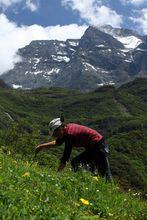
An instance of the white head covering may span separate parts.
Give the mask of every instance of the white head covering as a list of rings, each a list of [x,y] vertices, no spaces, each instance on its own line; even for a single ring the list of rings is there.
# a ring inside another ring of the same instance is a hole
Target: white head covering
[[[61,126],[62,124],[62,123],[60,118],[56,118],[52,120],[49,124],[49,132],[52,137],[54,130]]]

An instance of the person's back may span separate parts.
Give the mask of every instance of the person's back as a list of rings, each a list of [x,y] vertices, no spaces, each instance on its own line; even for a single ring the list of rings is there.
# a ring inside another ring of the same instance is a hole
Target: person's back
[[[103,136],[96,131],[92,129],[85,126],[73,123],[70,123],[66,125],[65,132],[65,139],[68,138],[70,139],[73,146],[76,147],[83,147],[87,149],[95,145],[104,138],[103,137]]]

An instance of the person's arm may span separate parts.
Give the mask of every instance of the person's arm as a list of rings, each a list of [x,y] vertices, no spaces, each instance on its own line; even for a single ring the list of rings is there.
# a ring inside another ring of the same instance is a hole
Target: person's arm
[[[35,150],[35,153],[37,153],[44,149],[47,149],[58,146],[57,142],[55,141],[57,140],[46,143],[38,145]]]
[[[66,161],[67,163],[68,161],[69,160],[72,149],[72,143],[70,141],[66,141],[68,142],[65,142],[65,146],[63,155],[60,161],[60,164],[58,170],[59,171],[63,170],[66,165]]]

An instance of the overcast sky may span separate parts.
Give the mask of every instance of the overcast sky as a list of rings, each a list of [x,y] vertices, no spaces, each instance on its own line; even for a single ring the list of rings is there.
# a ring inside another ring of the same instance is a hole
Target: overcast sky
[[[99,26],[109,24],[115,27],[122,27],[137,30],[141,34],[147,34],[147,0],[0,0],[0,71],[1,74],[13,68],[14,63],[19,61],[21,58],[16,55],[17,49],[29,44],[32,40],[47,39],[52,39],[65,40],[68,38],[74,38],[76,39],[81,37],[86,29],[90,25]]]

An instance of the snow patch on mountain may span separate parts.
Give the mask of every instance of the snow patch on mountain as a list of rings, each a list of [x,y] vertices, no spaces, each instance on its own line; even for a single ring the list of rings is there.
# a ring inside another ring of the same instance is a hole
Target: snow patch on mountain
[[[75,49],[71,48],[68,49],[72,51],[75,52]]]
[[[39,63],[41,58],[33,58],[33,60],[37,65]]]
[[[74,47],[79,45],[79,42],[72,41],[68,41],[69,43],[69,45],[74,46]]]
[[[105,25],[107,26],[103,26],[99,28],[99,30],[112,36],[120,42],[123,43],[125,48],[130,49],[135,49],[141,42],[142,44],[142,40],[138,37],[137,38],[137,34],[134,30],[134,32],[130,30],[124,30],[120,28],[114,28],[110,25]]]
[[[97,86],[100,87],[106,85],[114,85],[116,84],[112,81],[110,81],[106,82],[98,83]]]
[[[59,62],[63,62],[63,61],[67,63],[68,62],[70,61],[70,58],[66,56],[52,55],[51,55],[53,59],[54,60]]]
[[[67,47],[65,43],[60,43],[59,45],[62,47]]]
[[[47,75],[51,75],[53,73],[59,73],[60,69],[56,68],[53,68],[51,71],[47,72]]]
[[[105,45],[101,44],[100,45],[96,45],[96,47],[102,48],[100,47],[105,47]]]
[[[95,67],[88,63],[84,62],[83,65],[85,66],[85,70],[89,70],[87,69],[90,68],[94,70],[94,71],[98,71],[97,70]]]
[[[131,63],[133,61],[131,60],[123,60],[126,62]]]
[[[124,47],[128,49],[135,49],[138,45],[142,43],[142,40],[134,36],[129,36],[127,37],[115,37],[117,40],[124,44]]]
[[[147,49],[136,48],[137,51],[146,52],[147,52]]]
[[[42,73],[43,71],[38,70],[40,71],[29,72],[32,74],[37,75]]]
[[[22,88],[22,85],[18,85],[14,84],[11,86],[15,89]]]

